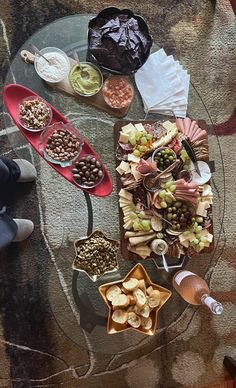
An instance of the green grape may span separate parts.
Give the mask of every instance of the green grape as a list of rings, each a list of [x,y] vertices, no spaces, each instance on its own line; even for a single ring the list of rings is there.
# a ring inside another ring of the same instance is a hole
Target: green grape
[[[163,208],[167,208],[167,203],[164,201],[163,200],[160,204],[161,207]]]
[[[147,138],[145,137],[141,137],[140,141],[142,142],[140,143],[144,145],[147,144]]]
[[[130,214],[129,215],[131,220],[135,220],[137,218],[137,214],[134,212],[130,212]]]
[[[173,185],[173,181],[169,180],[171,181],[167,181],[165,186],[166,186],[167,189],[171,186]]]
[[[169,189],[171,192],[175,192],[176,188],[176,185],[171,185],[169,188]]]
[[[140,151],[137,149],[136,148],[133,152],[134,155],[138,157],[140,156]]]
[[[129,137],[129,141],[131,144],[132,145],[136,145],[136,139],[134,135],[130,135]]]
[[[156,234],[156,237],[159,239],[163,239],[164,237],[163,233],[159,232]]]
[[[138,216],[138,217],[143,219],[144,217],[145,219],[145,212],[143,211],[141,211]]]
[[[137,131],[135,133],[135,137],[138,141],[140,139],[142,135],[141,132]]]
[[[132,225],[134,230],[137,231],[141,228],[140,227],[139,222],[135,222],[137,221],[133,222],[133,224]]]
[[[202,230],[202,226],[198,225],[196,228],[196,232],[200,232]]]
[[[139,149],[141,152],[145,152],[148,148],[144,145],[141,145],[140,147],[139,145]]]
[[[193,241],[193,242],[195,245],[200,243],[199,242],[199,241],[196,237]]]
[[[196,220],[198,223],[202,223],[203,221],[203,217],[197,217]]]
[[[171,197],[167,194],[165,197],[166,202],[170,204],[173,202],[173,198]]]
[[[141,222],[142,228],[146,231],[150,231],[151,227],[150,226],[150,221],[148,220],[142,220]]]
[[[166,216],[169,221],[172,220],[172,213],[168,213],[167,216]]]
[[[182,150],[181,153],[181,157],[186,158],[188,158],[188,154],[187,154],[186,150]]]
[[[167,192],[165,190],[161,190],[159,193],[159,197],[161,198],[165,198]]]
[[[152,136],[149,132],[146,137],[149,141],[150,140],[152,139]]]
[[[145,231],[149,232],[151,229],[150,225],[145,225],[147,226],[143,226],[144,231]]]

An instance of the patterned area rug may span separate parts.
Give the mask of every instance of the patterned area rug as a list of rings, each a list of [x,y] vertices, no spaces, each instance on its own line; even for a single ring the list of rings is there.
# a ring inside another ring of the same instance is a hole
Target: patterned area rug
[[[68,185],[22,141],[21,155],[37,166],[38,178],[36,184],[20,186],[8,199],[11,215],[33,219],[36,227],[31,239],[21,244],[13,244],[1,254],[0,267],[0,311],[1,315],[0,338],[0,387],[29,387],[50,386],[81,387],[125,387],[138,388],[142,386],[153,388],[160,387],[169,388],[210,386],[224,381],[223,360],[225,354],[236,359],[235,342],[236,303],[235,286],[235,225],[236,205],[232,191],[236,166],[235,152],[236,124],[235,112],[236,34],[235,17],[228,1],[192,1],[160,1],[156,4],[154,0],[142,5],[138,4],[135,11],[146,18],[155,41],[167,51],[179,58],[191,74],[191,78],[204,101],[217,131],[224,161],[226,186],[225,231],[226,243],[223,255],[220,250],[214,260],[215,267],[206,274],[215,297],[224,304],[224,314],[217,318],[203,308],[186,307],[180,316],[175,318],[172,323],[163,322],[163,327],[153,341],[139,343],[136,337],[127,337],[128,352],[112,355],[112,340],[121,351],[127,344],[118,344],[119,338],[114,338],[106,343],[107,352],[97,353],[95,347],[103,349],[104,343],[97,343],[100,332],[95,332],[94,337],[79,329],[78,322],[82,319],[74,302],[71,290],[71,258],[73,254],[72,242],[76,237],[85,235],[87,212],[83,193]],[[96,13],[101,9],[99,3],[76,2],[55,0],[31,2],[7,0],[1,10],[1,46],[2,75],[6,73],[12,58],[26,39],[40,27],[60,17],[77,13]],[[111,227],[107,221],[106,214],[112,207],[114,214],[117,204],[117,198],[115,193],[100,205],[100,201],[93,199],[95,227],[101,227],[116,239],[118,218]],[[1,153],[13,157],[12,145],[19,134],[14,126],[0,132]],[[132,1],[123,2],[115,1],[114,6],[133,8]],[[108,128],[113,125],[105,115],[101,117]],[[108,163],[108,169],[114,172],[114,161],[112,157]],[[76,125],[76,117],[72,112],[67,116]],[[200,268],[202,263],[195,263],[196,268]],[[103,7],[111,4],[105,1]],[[86,109],[85,113],[89,116],[90,111]],[[203,114],[199,110],[197,118]]]

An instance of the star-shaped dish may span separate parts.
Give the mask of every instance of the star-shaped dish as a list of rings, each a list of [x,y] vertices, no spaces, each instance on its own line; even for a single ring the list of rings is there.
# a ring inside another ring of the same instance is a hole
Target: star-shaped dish
[[[72,268],[77,271],[86,273],[89,278],[94,282],[105,274],[117,271],[119,267],[118,268],[117,256],[120,244],[118,240],[116,240],[109,238],[100,230],[96,230],[91,234],[87,237],[80,238],[74,241],[74,247],[76,255],[72,264]],[[104,260],[101,260],[103,256]]]
[[[143,266],[138,262],[125,277],[124,279],[102,285],[98,288],[101,295],[103,299],[109,308],[109,312],[107,324],[107,330],[108,334],[112,334],[121,332],[129,329],[133,329],[141,333],[148,335],[154,335],[156,330],[157,324],[157,318],[158,312],[170,297],[172,295],[171,291],[152,282],[148,274]],[[148,331],[142,327],[135,328],[131,326],[127,323],[123,324],[117,323],[112,320],[112,316],[113,312],[111,302],[107,299],[106,295],[107,289],[113,285],[123,286],[121,284],[130,278],[135,278],[139,280],[144,279],[145,281],[146,287],[152,286],[153,290],[158,290],[161,294],[161,302],[157,307],[153,308],[150,314],[150,318],[152,319],[152,326]]]

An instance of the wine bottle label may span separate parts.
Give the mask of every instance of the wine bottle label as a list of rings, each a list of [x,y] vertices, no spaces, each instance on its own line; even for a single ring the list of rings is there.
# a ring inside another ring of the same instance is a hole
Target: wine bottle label
[[[189,271],[180,271],[182,272],[178,273],[174,279],[178,286],[179,286],[183,279],[187,277],[188,276],[193,275],[198,276],[193,273]]]

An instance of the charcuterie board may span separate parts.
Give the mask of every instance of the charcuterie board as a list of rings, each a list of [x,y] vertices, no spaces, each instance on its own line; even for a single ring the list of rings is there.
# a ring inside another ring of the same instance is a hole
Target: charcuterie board
[[[68,181],[74,185],[78,188],[81,188],[74,182],[72,173],[70,167],[62,167],[58,165],[51,163],[45,159],[42,153],[39,148],[40,140],[40,132],[31,132],[27,130],[22,127],[19,118],[19,104],[22,99],[31,96],[39,96],[31,90],[23,86],[16,84],[10,84],[5,86],[3,92],[3,100],[6,107],[14,122],[22,134],[26,139],[47,163],[53,168]],[[110,195],[112,191],[112,179],[110,175],[103,164],[104,172],[104,177],[101,183],[99,183],[96,187],[88,189],[81,189],[92,195],[102,197]],[[67,119],[56,110],[53,106],[48,103],[52,110],[52,119],[51,124],[58,122],[69,123]],[[90,145],[86,139],[84,139],[84,144],[80,156],[87,154],[91,154],[100,159],[96,153]]]
[[[127,214],[126,217],[122,208],[125,205],[127,210],[128,201],[125,203],[126,199],[125,199],[120,196],[119,217],[120,225],[121,247],[122,255],[124,259],[129,260],[140,260],[140,255],[134,252],[130,251],[129,243],[130,239],[127,238],[127,233],[133,236],[135,236],[133,229],[130,225],[125,227],[125,219],[127,223]],[[117,150],[119,143],[120,136],[122,128],[130,124],[134,125],[137,124],[148,125],[152,126],[156,121],[134,121],[120,120],[115,124],[114,129],[114,147],[116,155],[117,179],[117,189],[119,194],[122,189],[126,191],[126,187],[122,181],[123,177],[125,177],[125,173],[120,175],[121,170],[119,168],[121,161],[126,159],[120,156],[120,151]],[[171,255],[169,256],[167,251],[168,264],[173,265],[177,264],[181,260],[176,257]],[[212,241],[211,243],[198,253],[204,253],[212,251],[214,245]],[[201,129],[207,133],[207,126],[205,121],[199,119],[198,124]],[[146,258],[154,258],[161,262],[162,262],[161,256],[159,256],[152,251]],[[197,253],[190,249],[186,249],[183,251],[184,255],[191,256]],[[211,219],[212,218],[212,207],[211,204],[207,210],[207,213]],[[213,233],[213,225],[212,220],[208,230],[209,233]],[[130,190],[128,189],[132,196],[134,193],[133,189]],[[169,122],[174,122],[173,118],[169,118]],[[138,232],[137,237],[143,233]],[[207,157],[208,160],[204,159],[209,163],[209,158]],[[148,232],[147,234],[147,240],[149,237]],[[207,147],[208,147],[207,138],[206,140]],[[198,219],[202,218],[199,215]],[[141,186],[143,190],[143,185],[141,185]],[[140,244],[137,244],[138,247]]]

